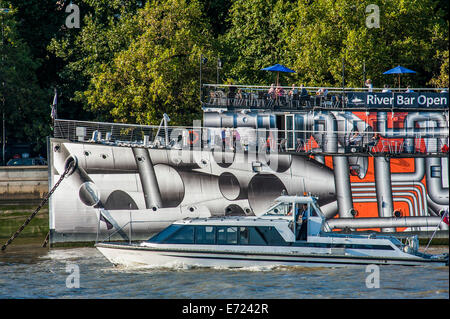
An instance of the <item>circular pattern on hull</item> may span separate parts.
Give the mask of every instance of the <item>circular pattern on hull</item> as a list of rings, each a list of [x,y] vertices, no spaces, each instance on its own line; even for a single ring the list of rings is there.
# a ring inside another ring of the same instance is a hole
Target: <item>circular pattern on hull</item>
[[[281,173],[287,171],[291,166],[292,161],[292,157],[290,154],[270,153],[269,154],[265,153],[263,154],[259,154],[259,156],[263,156],[262,160],[266,161],[265,162],[272,170],[278,172],[276,173]]]
[[[216,148],[212,149],[212,154],[215,161],[219,166],[223,168],[227,168],[231,166],[234,161],[235,157],[235,152],[229,151],[225,151],[224,153],[221,149],[217,149]]]
[[[271,205],[277,197],[281,196],[283,190],[288,194],[285,186],[281,180],[276,176],[272,174],[258,174],[253,177],[249,183],[248,192],[248,200],[251,207],[253,211],[257,214],[261,213]]]
[[[177,169],[165,164],[158,164],[154,166],[156,178],[158,182],[158,186],[160,191],[161,197],[164,207],[176,207],[181,204],[184,198],[185,194],[185,188],[184,183]]]
[[[100,197],[98,189],[96,185],[92,182],[85,182],[80,186],[79,191],[79,197],[82,202],[87,206],[94,206],[98,204],[100,200]]]
[[[124,191],[120,190],[114,190],[108,197],[105,203],[104,204],[104,208],[108,210],[137,210],[138,208],[137,204],[135,202],[131,197],[131,196]]]
[[[227,206],[225,210],[225,215],[228,216],[244,216],[246,215],[244,211],[240,206],[235,204],[230,204],[232,205]]]
[[[238,180],[234,174],[227,172],[225,172],[220,175],[218,180],[219,188],[222,194],[226,199],[230,200],[234,200],[238,199],[241,193],[241,188]]]

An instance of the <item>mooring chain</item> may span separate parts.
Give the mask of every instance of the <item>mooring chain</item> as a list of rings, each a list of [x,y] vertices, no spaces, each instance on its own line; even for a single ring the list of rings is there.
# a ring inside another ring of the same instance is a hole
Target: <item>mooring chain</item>
[[[2,247],[1,249],[2,251],[6,249],[6,248],[23,230],[30,222],[45,204],[56,189],[60,184],[65,177],[72,169],[74,165],[74,162],[70,162],[69,164],[63,173],[53,187],[49,192],[44,198],[40,204],[36,209],[27,219],[23,224],[11,237]]]

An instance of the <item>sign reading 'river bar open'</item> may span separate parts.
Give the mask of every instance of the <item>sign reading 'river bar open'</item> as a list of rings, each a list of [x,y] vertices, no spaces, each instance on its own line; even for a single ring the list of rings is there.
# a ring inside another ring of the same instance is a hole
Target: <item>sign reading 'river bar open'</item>
[[[348,106],[359,106],[383,108],[384,107],[388,108],[395,107],[405,107],[412,108],[416,107],[439,108],[444,108],[448,107],[448,93],[418,93],[414,92],[410,93],[377,93],[357,92],[347,93],[348,101]]]

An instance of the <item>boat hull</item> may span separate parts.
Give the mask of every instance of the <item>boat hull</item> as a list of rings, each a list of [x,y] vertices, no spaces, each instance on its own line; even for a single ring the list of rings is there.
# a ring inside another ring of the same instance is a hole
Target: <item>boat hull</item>
[[[113,244],[107,244],[103,243],[96,245],[97,249],[113,264],[129,267],[137,267],[141,266],[158,267],[190,266],[203,267],[218,267],[231,268],[254,267],[289,266],[316,267],[328,267],[351,266],[374,264],[381,265],[396,265],[419,266],[425,265],[444,266],[447,264],[445,260],[438,260],[426,259],[418,257],[404,258],[382,257],[366,257],[346,255],[333,255],[278,253],[274,254],[270,253],[259,253],[249,254],[248,252],[224,251],[205,251],[166,249],[161,249],[149,247],[143,247],[135,245]]]

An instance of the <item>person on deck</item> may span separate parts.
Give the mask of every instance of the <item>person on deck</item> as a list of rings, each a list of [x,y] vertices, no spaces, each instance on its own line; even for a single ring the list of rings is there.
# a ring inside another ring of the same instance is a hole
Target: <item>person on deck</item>
[[[274,99],[275,97],[275,85],[273,84],[271,84],[271,86],[268,91],[268,93],[270,97],[270,98]]]
[[[307,238],[307,204],[303,204],[301,209],[298,213],[297,211],[297,215],[295,218],[297,224],[296,225],[297,232],[296,236],[296,240],[306,240]]]
[[[365,82],[365,84],[368,88],[368,92],[373,92],[373,85],[371,79],[367,79]]]

